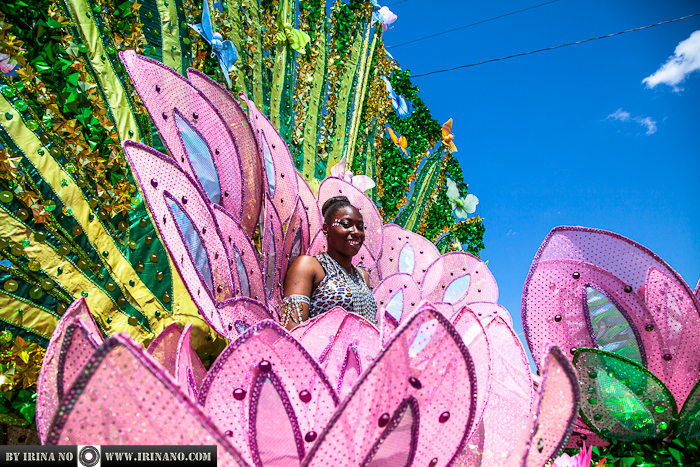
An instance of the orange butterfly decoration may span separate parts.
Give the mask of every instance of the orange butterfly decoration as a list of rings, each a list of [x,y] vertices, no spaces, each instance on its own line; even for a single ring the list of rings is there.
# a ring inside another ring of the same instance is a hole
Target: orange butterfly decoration
[[[397,147],[408,157],[408,153],[406,149],[408,143],[407,139],[404,135],[398,136],[396,134],[391,127],[387,126],[387,130],[392,140]]]
[[[453,141],[454,135],[451,133],[452,129],[452,124],[453,122],[451,118],[442,125],[442,132],[443,144],[449,148],[450,152],[457,152],[457,149]]]

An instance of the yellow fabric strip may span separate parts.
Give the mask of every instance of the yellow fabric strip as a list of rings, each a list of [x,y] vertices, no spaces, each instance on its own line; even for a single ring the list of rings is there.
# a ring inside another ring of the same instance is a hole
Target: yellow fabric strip
[[[93,13],[89,10],[89,6],[85,0],[66,0],[66,4],[69,8],[75,23],[88,50],[87,54],[90,58],[91,64],[102,88],[108,104],[116,121],[116,126],[121,140],[129,139],[139,141],[139,130],[136,118],[129,105],[128,94],[117,77],[108,58],[103,61],[102,56],[107,57],[98,29],[92,18]],[[131,136],[128,131],[132,131]]]
[[[246,87],[243,62],[245,61],[245,50],[243,50],[245,46],[244,42],[241,38],[244,33],[239,30],[243,25],[238,7],[239,7],[239,1],[228,1],[228,14],[231,25],[230,35],[230,39],[237,47],[239,54],[239,59],[234,65],[233,71],[236,76],[236,82],[241,91],[247,91]],[[231,92],[235,95],[235,85]],[[244,102],[240,103],[245,106]],[[246,93],[247,95],[251,95],[247,92]]]
[[[180,38],[177,17],[176,5],[174,0],[166,1],[162,0],[158,0],[157,4],[161,22],[162,53],[163,63],[168,66],[183,74],[182,63],[182,57],[180,45]]]
[[[17,297],[6,294],[0,290],[0,319],[10,324],[24,329],[49,340],[58,322],[58,318],[46,311],[22,300]],[[22,315],[17,311],[22,310]]]
[[[96,219],[89,221],[90,208],[80,189],[72,179],[50,155],[40,156],[36,151],[44,146],[33,132],[27,128],[18,112],[17,113],[3,96],[0,100],[0,115],[11,112],[15,117],[5,123],[6,130],[18,146],[22,148],[28,158],[37,169],[45,181],[49,184],[65,205],[71,207],[75,219],[82,227],[90,242],[99,253],[107,251],[108,255],[103,260],[110,270],[113,277],[121,284],[128,284],[131,279],[136,284],[132,287],[127,285],[122,287],[126,297],[147,317],[154,331],[162,327],[154,315],[157,309],[163,316],[167,313],[148,288],[140,279],[128,260],[124,257],[103,225]],[[115,328],[114,320],[111,326],[106,326],[106,329]],[[61,185],[62,179],[68,182],[66,186]],[[103,310],[91,306],[91,310]],[[89,289],[79,289],[78,294],[83,290],[89,291]],[[43,267],[45,263],[38,261]]]
[[[275,67],[273,71],[273,78],[271,88],[270,115],[271,121],[276,128],[280,129],[280,108],[284,104],[281,99],[282,93],[284,89],[285,79],[285,72],[287,57],[287,42],[279,41],[276,47],[275,60]],[[284,0],[284,2],[280,7],[285,15],[284,21],[293,24],[292,20],[292,16],[290,12],[289,0]],[[291,54],[295,53],[291,50]]]

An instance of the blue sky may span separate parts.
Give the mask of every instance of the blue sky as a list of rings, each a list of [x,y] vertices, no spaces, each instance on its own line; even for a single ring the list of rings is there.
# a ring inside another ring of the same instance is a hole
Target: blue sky
[[[674,52],[678,44],[700,29],[700,16],[682,21],[587,43],[450,72],[413,78],[434,117],[442,123],[451,117],[460,162],[471,191],[481,200],[476,212],[485,219],[485,249],[482,254],[499,284],[501,304],[509,310],[521,338],[520,301],[524,281],[536,251],[549,231],[557,225],[579,225],[610,230],[636,240],[661,256],[694,288],[700,273],[700,71],[689,74],[678,90],[663,83],[650,88],[642,80],[654,74]],[[543,0],[509,0],[496,2],[407,0],[385,2],[399,18],[384,36],[387,47],[397,61],[414,75],[605,35],[700,12],[698,1],[581,1],[566,0],[412,44],[391,48],[397,44],[542,3]]]

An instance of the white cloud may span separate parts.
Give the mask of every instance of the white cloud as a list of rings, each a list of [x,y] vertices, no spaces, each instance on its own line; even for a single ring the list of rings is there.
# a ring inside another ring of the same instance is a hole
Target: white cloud
[[[646,134],[649,135],[654,134],[657,130],[657,122],[650,117],[632,117],[629,112],[619,108],[613,114],[608,115],[606,119],[618,120],[624,122],[634,121],[643,126],[647,129]]]
[[[674,55],[669,57],[666,63],[661,66],[657,71],[643,80],[647,87],[653,88],[659,84],[665,84],[673,87],[674,92],[682,90],[678,85],[685,80],[687,76],[695,71],[700,70],[700,30],[693,32],[687,39],[679,43],[675,50]]]

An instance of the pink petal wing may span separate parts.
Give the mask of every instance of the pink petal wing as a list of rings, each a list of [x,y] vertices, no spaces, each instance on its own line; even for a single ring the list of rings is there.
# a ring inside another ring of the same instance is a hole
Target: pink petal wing
[[[296,169],[286,143],[277,130],[268,119],[255,105],[253,101],[247,99],[243,92],[238,96],[245,100],[258,144],[260,153],[259,157],[265,170],[267,181],[264,185],[266,192],[271,199],[283,223],[287,221],[292,214],[296,197],[299,192]]]
[[[322,216],[317,204],[316,197],[308,184],[301,175],[297,172],[297,181],[299,190],[298,195],[301,199],[303,203],[307,213],[309,224],[309,231],[312,237],[322,228],[323,222]]]
[[[324,180],[319,187],[318,196],[318,206],[322,207],[326,200],[335,196],[346,196],[352,205],[356,207],[363,216],[365,227],[365,240],[364,244],[368,249],[373,258],[377,258],[381,255],[382,249],[382,219],[375,205],[368,196],[350,184],[337,178],[329,177]]]
[[[175,379],[179,384],[183,392],[187,394],[193,401],[197,401],[198,397],[198,390],[206,374],[206,370],[191,345],[192,324],[188,323],[184,329],[177,345],[177,354],[175,366]]]
[[[266,198],[264,220],[262,224],[262,267],[268,306],[273,307],[281,300],[282,288],[282,263],[284,255],[282,248],[283,246],[284,236],[282,222],[279,215],[272,202]]]
[[[320,364],[329,380],[340,396],[341,400],[346,397],[363,371],[369,366],[381,349],[381,344],[379,332],[370,322],[356,314],[347,312],[340,307],[336,307],[329,311],[304,323],[293,330],[291,334],[298,339],[301,343]]]
[[[387,277],[381,282],[374,287],[373,294],[377,303],[378,311],[378,315],[384,312],[388,312],[397,323],[405,320],[418,305],[421,300],[420,289],[413,279],[411,275],[403,273],[396,273]]]
[[[418,285],[421,285],[424,276],[429,266],[439,258],[440,254],[436,247],[424,237],[402,228],[394,224],[386,224],[383,230],[383,251],[379,262],[382,278],[398,272],[411,274]]]
[[[213,365],[201,387],[199,401],[210,418],[248,461],[260,465],[266,459],[277,458],[273,465],[279,465],[279,459],[297,463],[316,438],[308,433],[319,433],[330,418],[338,402],[337,396],[318,364],[299,343],[277,324],[271,321],[265,321],[254,326],[226,348]],[[279,426],[279,430],[269,429],[271,424]],[[269,451],[273,446],[277,452]],[[268,406],[262,403],[269,400]]]
[[[377,316],[378,320],[377,324],[380,334],[381,343],[384,348],[390,341],[392,336],[392,335],[399,325],[399,323],[387,310],[378,311]]]
[[[445,302],[452,303],[456,310],[473,302],[489,302],[496,303],[498,298],[498,288],[494,278],[484,263],[472,255],[462,252],[452,252],[441,256],[428,267],[421,285],[423,298],[435,302]]]
[[[109,339],[95,352],[62,401],[48,434],[47,444],[62,444],[75,445],[79,443],[110,445],[216,445],[218,465],[247,466],[236,451],[194,403],[179,388],[172,378],[139,346],[126,337],[118,335]],[[106,399],[113,407],[121,409],[112,411],[104,407]]]
[[[299,255],[303,254],[308,250],[310,242],[309,222],[307,212],[301,199],[297,197],[294,209],[287,226],[283,243],[283,252],[280,282],[284,283],[287,271],[289,267],[296,259]]]
[[[257,252],[250,238],[242,227],[233,217],[220,207],[213,205],[213,211],[221,231],[222,238],[227,251],[232,270],[236,269],[237,283],[233,295],[248,297],[263,303],[266,303],[264,280]]]
[[[182,335],[182,331],[180,327],[177,323],[172,323],[163,330],[148,346],[147,351],[155,361],[162,365],[168,372],[171,376],[175,376],[178,343]]]
[[[272,319],[276,319],[272,312],[263,304],[252,299],[245,298],[233,299],[223,302],[217,306],[229,339],[234,339],[245,332],[249,328],[264,320]]]
[[[387,346],[363,374],[351,393],[342,403],[303,462],[302,466],[411,465],[430,465],[440,467],[451,464],[456,454],[460,452],[474,421],[475,401],[474,389],[476,384],[471,356],[452,326],[442,315],[427,304],[415,312],[396,332]]]
[[[60,353],[68,326],[79,321],[89,333],[96,344],[101,346],[102,337],[84,298],[80,297],[70,305],[59,321],[48,344],[37,382],[37,393],[36,416],[37,431],[41,442],[45,443],[47,432],[60,401],[57,391],[57,378]]]
[[[188,68],[187,74],[190,81],[210,102],[218,111],[223,119],[230,128],[240,155],[241,178],[244,197],[238,201],[243,207],[240,223],[249,236],[253,236],[258,220],[263,201],[263,188],[262,184],[263,176],[262,162],[259,156],[259,150],[252,126],[245,112],[234,97],[224,88],[199,70]],[[214,158],[222,162],[216,166],[230,169],[226,164],[231,155],[220,151],[219,154],[214,153]],[[224,202],[231,196],[224,193]]]
[[[136,54],[131,50],[119,54],[133,82],[134,86],[147,109],[171,158],[180,168],[197,181],[197,185],[205,188],[210,200],[223,206],[238,220],[242,219],[244,208],[260,204],[260,197],[244,189],[242,163],[237,144],[230,128],[219,111],[204,94],[178,73],[159,62]]]
[[[214,305],[234,296],[236,276],[229,264],[224,243],[209,202],[201,193],[191,178],[160,153],[137,143],[126,141],[123,146],[143,193],[163,241],[187,287],[188,291],[205,319],[219,334],[226,335]]]
[[[65,391],[69,388],[99,345],[91,337],[89,332],[82,323],[82,319],[80,319],[70,324],[65,331],[65,336],[62,343],[57,370],[57,391],[58,399],[61,400],[65,395]]]
[[[327,251],[327,242],[325,234],[322,230],[318,230],[313,237],[309,248],[307,254],[311,256],[315,256]]]
[[[497,317],[501,317],[509,326],[513,327],[513,322],[512,317],[508,311],[501,305],[489,302],[474,302],[469,304],[469,308],[477,314],[477,315],[484,325],[486,325],[492,320]]]

